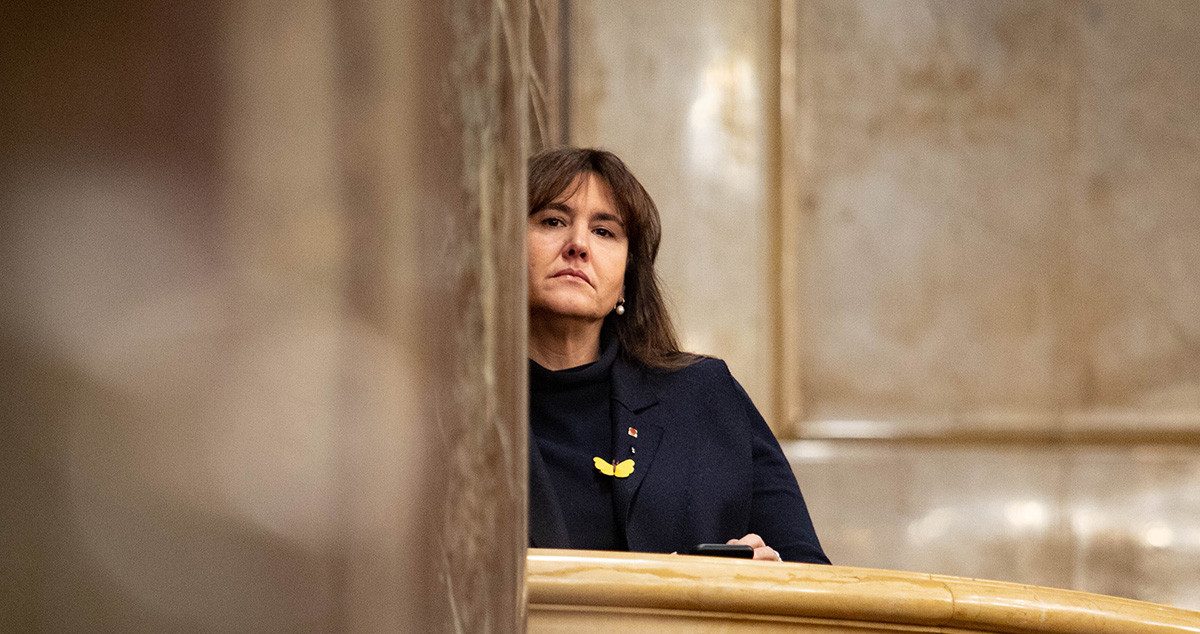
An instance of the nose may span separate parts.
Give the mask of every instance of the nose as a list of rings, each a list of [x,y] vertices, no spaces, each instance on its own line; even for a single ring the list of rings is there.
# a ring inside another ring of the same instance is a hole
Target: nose
[[[565,246],[565,255],[568,257],[577,257],[583,260],[587,260],[589,253],[585,235],[573,235],[569,241]]]

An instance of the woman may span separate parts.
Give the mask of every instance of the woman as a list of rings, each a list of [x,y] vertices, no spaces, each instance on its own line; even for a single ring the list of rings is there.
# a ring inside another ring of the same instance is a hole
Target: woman
[[[754,547],[754,558],[826,563],[793,473],[770,429],[721,360],[681,352],[652,268],[662,234],[657,208],[645,190],[615,154],[591,149],[565,148],[540,153],[529,161],[528,257],[530,389],[530,540],[531,546],[688,553],[697,543],[742,543]]]

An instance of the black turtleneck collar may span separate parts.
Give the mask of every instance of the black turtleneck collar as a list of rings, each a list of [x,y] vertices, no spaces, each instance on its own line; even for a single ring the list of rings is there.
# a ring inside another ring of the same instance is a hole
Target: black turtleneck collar
[[[548,370],[533,360],[529,359],[529,371],[530,389],[535,391],[554,390],[608,381],[612,365],[617,356],[619,347],[616,335],[612,330],[606,328],[601,332],[600,355],[596,361],[571,368],[556,371]]]
[[[605,550],[625,550],[626,542],[615,520],[612,477],[596,469],[594,460],[611,461],[614,448],[611,414],[611,371],[619,349],[615,334],[606,331],[602,333],[600,357],[594,362],[558,371],[550,371],[531,360],[529,411],[531,433],[534,441],[532,451],[537,452],[560,511],[570,547]],[[551,521],[551,517],[539,515],[539,506],[530,504],[530,525]]]

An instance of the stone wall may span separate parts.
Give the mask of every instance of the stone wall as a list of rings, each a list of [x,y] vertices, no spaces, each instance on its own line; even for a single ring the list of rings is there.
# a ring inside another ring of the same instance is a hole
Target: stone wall
[[[609,146],[628,159],[663,209],[665,234],[661,265],[686,341],[700,351],[725,357],[780,435],[798,439],[787,446],[829,553],[837,562],[1073,587],[1200,607],[1200,499],[1200,305],[1200,110],[1200,5],[1193,3],[788,0],[756,4],[713,0],[699,3],[571,2],[571,142]]]

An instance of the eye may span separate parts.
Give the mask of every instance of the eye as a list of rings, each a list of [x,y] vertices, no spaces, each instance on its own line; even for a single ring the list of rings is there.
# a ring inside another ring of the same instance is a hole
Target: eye
[[[558,227],[567,226],[564,220],[558,217],[552,217],[545,217],[540,223],[546,226]]]
[[[614,233],[608,229],[603,227],[597,227],[594,231],[596,234],[602,237],[615,237]]]

